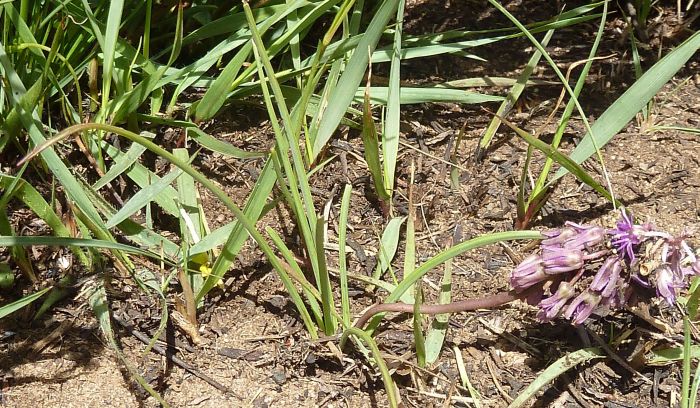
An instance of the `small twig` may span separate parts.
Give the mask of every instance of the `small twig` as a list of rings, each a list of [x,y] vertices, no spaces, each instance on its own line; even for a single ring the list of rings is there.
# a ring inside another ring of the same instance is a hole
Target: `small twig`
[[[31,348],[31,352],[35,354],[39,354],[47,347],[58,339],[74,325],[75,319],[66,319],[58,326],[48,335],[35,343]]]
[[[590,330],[586,330],[591,337],[597,342],[610,357],[624,368],[636,376],[640,378],[648,384],[652,385],[653,381],[643,375],[638,371],[632,367],[623,359],[618,355],[610,347],[599,335],[594,332]]]
[[[501,394],[504,399],[509,403],[513,402],[513,398],[505,392],[498,380],[497,376],[493,367],[490,359],[486,358],[485,360],[488,370],[497,389]]]
[[[171,356],[166,352],[165,348],[158,344],[154,344],[152,348],[153,351],[167,358],[176,365],[213,386],[215,388],[225,393],[235,394],[230,389],[192,366],[188,363],[176,356]],[[149,344],[151,339],[148,336],[134,328],[135,327],[114,314],[113,319],[128,331],[136,338],[145,344]]]

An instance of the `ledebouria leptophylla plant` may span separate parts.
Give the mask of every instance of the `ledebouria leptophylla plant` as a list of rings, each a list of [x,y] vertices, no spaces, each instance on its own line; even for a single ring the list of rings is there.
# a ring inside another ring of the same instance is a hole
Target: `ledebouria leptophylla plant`
[[[689,276],[700,275],[700,259],[686,241],[687,233],[677,236],[658,230],[651,224],[636,224],[631,214],[622,209],[616,228],[607,230],[599,226],[578,224],[568,221],[563,228],[544,232],[545,239],[541,241],[538,252],[527,256],[511,273],[510,282],[514,292],[520,293],[540,285],[543,297],[547,291],[550,295],[539,301],[537,318],[543,321],[550,321],[561,316],[579,326],[593,315],[604,316],[612,310],[624,307],[637,287],[655,288],[657,296],[664,298],[670,305],[675,303],[677,290],[686,287]]]

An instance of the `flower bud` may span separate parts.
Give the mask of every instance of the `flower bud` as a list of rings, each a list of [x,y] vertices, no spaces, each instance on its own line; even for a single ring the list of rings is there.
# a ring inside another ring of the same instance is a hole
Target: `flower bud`
[[[618,284],[622,267],[621,261],[615,255],[607,258],[594,277],[590,285],[590,289],[600,293],[604,297],[609,297],[614,291]]]
[[[550,274],[556,274],[573,271],[580,269],[584,263],[582,251],[565,249],[552,250],[547,250],[543,252],[542,257],[545,273]]]
[[[537,315],[537,318],[542,321],[550,321],[557,317],[562,308],[571,297],[575,294],[573,286],[567,282],[561,282],[555,294],[541,301],[538,305],[540,309]]]
[[[516,292],[520,292],[538,283],[548,279],[542,259],[538,254],[532,254],[526,258],[512,271],[510,279],[511,286]]]
[[[583,229],[575,236],[566,241],[563,246],[566,248],[582,250],[587,249],[591,249],[603,242],[606,236],[605,231],[602,227],[594,226],[590,226]]]
[[[564,227],[566,228],[547,231],[542,234],[548,237],[548,238],[541,241],[541,247],[560,247],[568,240],[577,235],[577,231],[573,228],[569,227]]]
[[[563,316],[571,320],[574,325],[580,325],[592,314],[593,310],[597,307],[601,300],[601,296],[587,290],[578,296],[577,296],[567,308]]]

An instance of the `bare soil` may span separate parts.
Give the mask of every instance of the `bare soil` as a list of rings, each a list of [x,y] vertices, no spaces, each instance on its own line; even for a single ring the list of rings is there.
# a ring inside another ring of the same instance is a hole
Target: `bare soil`
[[[460,348],[471,383],[480,394],[482,407],[504,407],[556,359],[581,348],[598,345],[592,332],[609,341],[628,329],[631,333],[615,352],[628,363],[627,369],[609,357],[579,366],[557,379],[530,403],[536,407],[649,407],[677,405],[681,380],[680,365],[652,367],[644,363],[650,349],[678,345],[682,338],[678,311],[656,302],[649,312],[672,329],[665,333],[640,316],[623,310],[578,330],[563,321],[544,324],[536,321],[533,307],[517,301],[501,309],[452,315],[443,351],[436,365],[420,370],[415,364],[411,320],[404,315],[385,318],[376,338],[392,369],[405,407],[470,406],[468,392],[461,386],[453,348]],[[144,354],[145,345],[115,323],[122,348],[130,362],[173,407],[340,407],[387,406],[386,396],[378,372],[351,347],[338,355],[336,338],[310,341],[277,276],[250,241],[229,273],[224,289],[214,291],[199,315],[201,343],[196,345],[181,330],[168,330],[180,342],[175,355],[231,390],[225,393],[152,352]],[[394,208],[396,215],[406,214],[410,167],[415,166],[414,199],[417,206],[417,258],[420,263],[446,247],[458,226],[464,239],[514,228],[515,201],[527,145],[510,131],[502,128],[495,145],[479,163],[474,158],[479,138],[492,115],[474,106],[451,104],[408,106],[402,114],[402,137]],[[158,406],[157,402],[141,390],[102,339],[97,323],[83,299],[65,301],[39,321],[31,321],[31,308],[0,321],[0,406],[19,407]],[[640,219],[649,220],[667,231],[700,230],[700,137],[673,130],[647,131],[653,124],[700,128],[700,62],[696,55],[655,99],[648,119],[640,116],[601,150],[616,196]],[[361,140],[351,130],[330,147],[326,155],[339,155],[312,179],[318,208],[331,201],[329,242],[337,242],[337,217],[342,186],[349,181],[354,187],[350,209],[351,273],[366,274],[373,269],[381,231],[386,219],[373,194],[369,174],[361,160]],[[406,79],[415,83],[436,82],[485,75],[515,78],[533,50],[523,41],[497,43],[477,51],[486,63],[451,55],[408,63],[403,69]],[[634,74],[621,17],[608,21],[600,55],[612,57],[595,62],[582,102],[592,121],[633,82]],[[610,203],[569,175],[560,183],[532,228],[543,229],[560,226],[567,220],[612,226],[618,215]],[[453,299],[476,297],[509,289],[507,276],[515,263],[501,245],[469,252],[454,260]],[[473,2],[418,1],[407,6],[406,30],[415,33],[465,27],[473,30],[505,23],[496,12]],[[207,132],[247,150],[265,150],[273,137],[262,108],[233,106],[207,126]],[[235,160],[204,152],[195,164],[242,204],[263,164],[260,160]],[[129,279],[119,277],[110,295],[115,314],[145,333],[151,333],[159,322],[159,306],[141,293]],[[555,125],[545,122],[561,90],[555,86],[530,87],[511,118],[526,130],[544,129],[544,139]],[[563,69],[587,56],[593,24],[560,30],[548,48]],[[673,5],[662,5],[658,25],[650,24],[647,49],[642,49],[645,68],[652,65],[660,46],[665,51],[688,35],[677,27]],[[556,13],[556,2],[515,2],[508,8],[526,22]],[[258,225],[269,225],[284,233],[291,247],[302,254],[286,208],[280,208],[268,214]],[[385,292],[368,293],[359,282],[351,286],[354,316],[385,297]],[[232,220],[222,204],[202,190],[203,202],[213,229]],[[449,154],[462,127],[465,133],[457,154],[459,186],[451,187]],[[581,121],[573,120],[561,148],[569,152],[585,133]],[[427,301],[435,301],[442,268],[430,272],[423,281]],[[34,346],[60,326],[62,330],[39,352]],[[532,78],[556,80],[551,70],[541,67]],[[585,167],[603,181],[600,163],[590,160]],[[176,144],[176,136],[160,128],[163,144]],[[31,223],[19,207],[11,217],[17,223]],[[395,260],[395,270],[402,270],[403,242]],[[520,257],[525,242],[509,246]],[[483,88],[484,93],[504,93],[505,89]],[[338,254],[329,249],[331,268]],[[630,367],[646,377],[646,381],[631,372]],[[534,164],[545,160],[535,153]]]

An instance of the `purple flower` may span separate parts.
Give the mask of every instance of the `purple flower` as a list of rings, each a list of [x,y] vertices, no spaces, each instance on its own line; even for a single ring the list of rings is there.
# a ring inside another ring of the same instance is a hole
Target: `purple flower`
[[[546,274],[556,274],[578,270],[584,265],[584,261],[582,252],[578,250],[572,250],[561,248],[556,250],[552,249],[545,250],[541,257]]]
[[[617,222],[617,228],[607,232],[612,236],[611,243],[621,257],[630,264],[636,260],[635,252],[639,245],[645,238],[644,233],[650,229],[649,226],[644,226],[635,224],[631,215],[622,207],[621,212],[622,219]]]
[[[631,295],[628,283],[622,281],[618,281],[618,284],[612,292],[603,294],[600,305],[596,310],[596,314],[603,315],[607,314],[608,311],[612,309],[618,309],[624,307]]]
[[[695,262],[692,263],[690,269],[689,267],[690,274],[696,275],[700,275],[700,259],[696,259]]]
[[[601,296],[590,291],[586,290],[573,300],[564,313],[564,317],[571,320],[574,325],[580,325],[592,314],[593,310],[597,307],[601,300]]]
[[[605,235],[605,230],[597,226],[582,225],[566,221],[566,227],[560,230],[555,230],[544,233],[548,238],[541,242],[541,248],[544,250],[553,250],[559,248],[575,249],[580,251],[590,249],[603,242]]]
[[[550,321],[557,317],[562,308],[571,297],[575,294],[573,286],[566,282],[561,282],[555,294],[539,302],[538,306],[540,309],[536,317],[543,322]]]
[[[669,267],[664,265],[656,269],[656,279],[657,295],[662,296],[667,301],[669,305],[673,305],[675,302],[675,289],[677,286],[677,282],[674,276],[673,272]]]
[[[510,279],[511,287],[518,293],[544,280],[548,279],[548,275],[546,274],[542,259],[538,254],[532,254],[526,258],[512,271]]]
[[[564,227],[566,228],[547,231],[542,234],[549,238],[542,240],[540,244],[542,248],[551,247],[562,247],[565,242],[573,237],[577,235],[577,231],[573,228],[569,227]]]
[[[605,231],[602,227],[594,226],[586,226],[570,223],[577,231],[577,235],[566,241],[563,246],[567,248],[583,250],[586,249],[590,249],[603,242],[605,235]]]
[[[620,274],[622,270],[622,264],[619,258],[615,256],[611,256],[606,259],[594,277],[590,285],[590,289],[600,293],[604,297],[608,297],[612,295],[618,285],[620,278]]]

